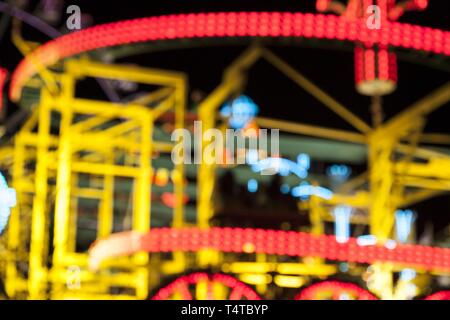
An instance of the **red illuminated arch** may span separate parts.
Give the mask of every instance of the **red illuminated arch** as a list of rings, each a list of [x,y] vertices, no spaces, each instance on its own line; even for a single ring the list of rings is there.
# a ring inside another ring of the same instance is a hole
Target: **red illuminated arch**
[[[12,77],[10,92],[11,100],[18,100],[23,86],[29,78],[36,74],[38,66],[33,62],[38,61],[44,66],[52,65],[61,59],[95,49],[127,44],[161,40],[194,38],[257,37],[291,37],[325,39],[343,41],[361,42],[369,44],[378,44],[423,51],[450,56],[450,32],[431,28],[394,22],[386,22],[384,27],[378,30],[369,30],[366,26],[364,21],[347,19],[332,15],[303,13],[259,12],[231,12],[229,13],[206,13],[173,15],[138,19],[123,21],[101,25],[68,34],[51,41],[39,47],[19,64]]]
[[[335,281],[324,281],[312,285],[306,288],[299,293],[295,298],[295,300],[344,300],[377,300],[377,298],[368,291],[354,284],[350,283]]]
[[[360,245],[355,238],[351,238],[345,243],[338,243],[334,236],[328,235],[317,236],[301,232],[244,228],[223,228],[215,227],[210,229],[188,228],[156,228],[145,234],[141,234],[134,232],[126,232],[114,234],[107,238],[97,241],[91,248],[89,262],[92,269],[96,269],[104,259],[132,254],[140,251],[153,252],[196,252],[203,249],[212,249],[223,252],[240,253],[261,253],[300,257],[311,256],[316,256],[331,260],[361,263],[371,263],[379,261],[389,262],[426,270],[450,271],[450,249],[437,247],[398,244],[394,247],[388,247],[380,244],[366,246]]]
[[[450,290],[446,291],[442,291],[434,293],[426,297],[424,300],[450,300]]]
[[[210,275],[204,272],[199,272],[180,277],[165,287],[161,289],[153,296],[152,300],[168,300],[174,298],[179,298],[183,300],[194,300],[193,287],[202,282],[206,282],[208,286],[207,300],[215,300],[214,293],[211,286],[218,283],[227,289],[227,300],[260,300],[260,298],[256,292],[248,286],[231,276],[223,274],[216,274]]]

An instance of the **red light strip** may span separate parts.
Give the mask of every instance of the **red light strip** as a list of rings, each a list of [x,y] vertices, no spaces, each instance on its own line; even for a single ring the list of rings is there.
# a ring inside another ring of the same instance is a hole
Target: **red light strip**
[[[424,300],[450,300],[450,291],[439,291],[441,292],[437,292],[426,297]]]
[[[252,300],[260,300],[260,298],[256,292],[248,286],[231,276],[223,274],[217,274],[209,275],[203,272],[199,272],[179,277],[173,282],[158,291],[152,298],[152,300],[169,300],[173,294],[177,293],[181,296],[183,300],[193,300],[192,296],[189,290],[189,286],[203,281],[207,281],[210,283],[219,283],[231,289],[229,296],[229,300],[239,300],[243,299]],[[208,298],[211,300],[215,297],[212,296]]]
[[[332,15],[304,13],[256,12],[231,12],[229,13],[206,13],[173,15],[129,20],[101,25],[68,34],[53,40],[39,47],[29,56],[22,60],[13,74],[10,89],[10,98],[16,102],[20,97],[21,90],[26,81],[37,72],[37,67],[32,61],[38,61],[44,66],[52,65],[61,59],[95,49],[127,44],[160,40],[218,37],[298,37],[362,42],[367,45],[376,44],[430,52],[450,56],[450,32],[442,30],[395,22],[386,22],[383,28],[371,30],[367,28],[365,20],[347,19]]]
[[[354,284],[350,283],[335,281],[324,281],[312,285],[302,290],[293,300],[323,300],[324,296],[331,298],[334,300],[342,300],[344,299],[343,295],[347,295],[346,299],[353,300],[377,300],[378,298],[371,294],[369,291],[365,290]]]
[[[202,249],[211,249],[227,253],[260,253],[298,257],[315,256],[330,260],[354,262],[359,263],[390,262],[419,269],[441,271],[446,272],[450,271],[450,249],[417,245],[408,245],[398,244],[394,247],[387,248],[381,245],[364,246],[358,245],[356,239],[352,238],[346,243],[337,243],[334,236],[328,235],[317,236],[302,232],[233,228],[213,228],[209,229],[187,228],[156,228],[146,234],[142,235],[131,232],[113,235],[109,238],[97,242],[90,250],[90,267],[95,270],[104,259],[122,255],[128,255],[139,251],[156,252],[172,252],[176,251],[189,252],[196,252]]]

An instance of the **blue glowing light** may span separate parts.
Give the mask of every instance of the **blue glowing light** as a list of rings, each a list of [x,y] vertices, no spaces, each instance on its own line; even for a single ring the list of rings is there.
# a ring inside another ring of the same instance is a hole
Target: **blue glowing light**
[[[257,192],[258,188],[258,184],[257,180],[253,179],[250,179],[247,184],[247,188],[249,192],[253,193]]]
[[[244,95],[242,95],[237,98],[225,104],[221,109],[220,114],[224,117],[228,118],[229,124],[231,128],[236,129],[241,129],[245,128],[250,121],[258,114],[259,110],[258,106],[254,103],[252,99]]]
[[[339,266],[339,270],[342,272],[347,272],[349,271],[349,267],[348,263],[340,263]]]
[[[282,184],[280,188],[281,193],[284,194],[288,194],[290,190],[290,186],[287,184]]]
[[[304,168],[304,170],[308,171],[310,169],[310,165],[311,159],[310,161],[310,156],[307,154],[301,153],[303,154],[299,154],[297,158],[297,162],[298,166]]]
[[[335,220],[335,231],[336,241],[340,243],[344,243],[348,241],[350,236],[350,219],[352,211],[352,208],[345,206],[339,206],[334,209]]]
[[[395,214],[396,223],[395,228],[396,226],[396,231],[397,239],[402,243],[406,243],[411,232],[413,221],[414,223],[414,215],[413,211],[409,210],[397,210]]]
[[[357,244],[360,246],[372,246],[377,244],[377,237],[373,235],[364,235],[357,237]]]
[[[10,214],[10,209],[16,205],[16,193],[14,189],[8,187],[5,177],[0,173],[0,234],[4,230],[8,222]]]
[[[364,235],[357,237],[356,241],[359,246],[373,246],[377,244],[378,243],[378,239],[376,236],[372,235]],[[387,239],[384,243],[384,247],[391,250],[395,249],[397,245],[396,241],[391,239]]]
[[[412,269],[405,269],[400,272],[400,279],[404,281],[409,281],[413,280],[416,276],[416,271]]]
[[[311,196],[315,196],[328,200],[332,198],[334,193],[330,190],[326,188],[318,186],[314,186],[307,184],[302,184],[298,186],[293,188],[291,194],[295,197],[303,198],[307,198]]]
[[[331,178],[338,181],[346,181],[350,176],[352,171],[350,167],[346,165],[335,164],[330,166],[327,169],[327,175]]]
[[[258,162],[259,157],[259,153],[258,150],[252,149],[251,149],[247,151],[247,163],[250,165],[252,165]]]
[[[282,176],[286,176],[292,173],[296,175],[301,179],[304,179],[308,176],[309,160],[306,164],[304,157],[301,159],[303,163],[297,163],[292,161],[288,159],[270,157],[253,163],[251,164],[253,172],[272,172],[277,173]]]

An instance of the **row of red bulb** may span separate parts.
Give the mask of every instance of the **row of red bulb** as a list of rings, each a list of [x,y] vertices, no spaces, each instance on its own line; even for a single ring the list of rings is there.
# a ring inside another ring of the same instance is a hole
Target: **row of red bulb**
[[[386,48],[367,48],[355,47],[355,65],[356,83],[369,80],[373,80],[375,79],[397,81],[397,71],[396,56]]]
[[[183,276],[182,276],[158,291],[152,298],[152,300],[166,300],[172,297],[176,293],[184,300],[193,300],[192,296],[189,290],[189,286],[197,284],[200,282],[219,283],[231,289],[229,296],[229,300],[238,300],[242,299],[253,300],[260,300],[260,298],[254,290],[231,276],[223,274],[216,274],[210,275],[204,272],[199,272]],[[213,293],[211,293],[209,299],[213,300]]]
[[[347,299],[358,300],[377,300],[377,298],[368,291],[356,285],[355,284],[337,281],[323,281],[312,285],[302,290],[294,299],[297,300],[320,300],[322,294],[327,293],[331,295],[332,300],[340,300],[344,299],[344,295],[348,296]]]
[[[450,249],[417,245],[408,245],[398,244],[394,247],[381,245],[360,246],[354,237],[345,243],[338,243],[333,235],[322,235],[318,236],[300,232],[256,229],[226,228],[213,228],[209,229],[187,228],[178,229],[170,228],[157,228],[143,236],[141,240],[141,249],[150,252],[171,252],[175,251],[194,252],[207,248],[230,253],[260,253],[291,256],[316,256],[331,260],[361,263],[371,263],[379,261],[388,262],[429,270],[450,271]]]
[[[51,65],[64,58],[95,49],[118,45],[149,41],[186,38],[225,37],[296,37],[342,40],[361,42],[368,46],[375,44],[400,47],[431,52],[439,54],[450,55],[450,32],[441,30],[393,22],[388,22],[379,30],[369,30],[363,20],[351,20],[332,15],[293,13],[242,12],[238,13],[185,14],[137,19],[100,25],[63,36],[52,41],[40,47],[20,63],[12,78],[10,95],[13,100],[17,100],[20,96],[20,91],[26,80],[37,72],[35,62],[38,61],[45,66]]]
[[[261,299],[253,289],[229,275],[221,274],[216,274],[210,275],[204,272],[196,272],[196,273],[185,275],[178,278],[173,282],[157,291],[151,300],[166,300],[176,297],[186,300],[192,300],[193,297],[189,289],[191,285],[196,285],[202,282],[213,283],[220,283],[230,289],[228,300],[235,300],[245,299],[250,300],[259,300]],[[294,300],[321,300],[325,299],[338,300],[375,300],[379,299],[375,295],[353,283],[330,280],[326,280],[311,285],[305,288],[298,294],[294,298]],[[439,291],[424,298],[424,300],[450,300],[450,291]],[[208,299],[214,299],[214,294],[210,292]]]

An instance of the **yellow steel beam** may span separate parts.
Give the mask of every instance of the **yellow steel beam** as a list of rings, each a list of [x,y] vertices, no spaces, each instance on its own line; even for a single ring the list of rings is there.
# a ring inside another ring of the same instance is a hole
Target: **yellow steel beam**
[[[161,100],[166,98],[171,94],[173,93],[174,89],[165,87],[160,89],[159,89],[144,95],[132,100],[131,103],[134,104],[142,105],[147,106]]]
[[[319,265],[315,264],[295,263],[287,263],[265,262],[233,262],[228,264],[224,264],[223,267],[224,272],[235,273],[239,274],[242,273],[251,273],[255,274],[262,273],[271,273],[275,272],[286,275],[302,275],[323,276],[327,276],[337,273],[337,268],[333,265],[327,265],[323,264]]]
[[[407,186],[426,189],[439,190],[448,192],[450,189],[450,179],[438,179],[440,180],[418,177],[400,177],[396,179],[398,182]]]
[[[251,46],[247,49],[235,60],[228,66],[224,72],[224,76],[223,77],[224,81],[235,79],[242,75],[262,57],[263,49],[257,45]]]
[[[371,135],[370,140],[369,156],[370,188],[371,195],[370,210],[370,232],[383,241],[389,239],[394,223],[394,216],[395,206],[392,197],[393,192],[395,187],[394,182],[394,165],[392,161],[392,155],[395,143],[392,137],[387,136],[382,139],[377,135]]]
[[[389,134],[403,135],[405,131],[407,131],[421,118],[441,107],[450,100],[450,81],[425,97],[421,99],[397,115],[380,127],[383,132]]]
[[[153,116],[155,120],[156,120],[165,113],[171,109],[174,105],[174,103],[175,97],[169,97],[169,98],[163,101],[154,108],[152,110]]]
[[[326,106],[354,127],[363,133],[367,133],[372,130],[370,126],[357,116],[351,112],[344,106],[333,98],[323,90],[316,85],[272,52],[264,48],[263,57],[292,80]]]
[[[86,119],[79,121],[75,122],[71,127],[73,132],[81,132],[91,130],[97,126],[103,124],[109,120],[109,118],[102,117],[98,117],[92,115]]]
[[[38,73],[41,77],[45,85],[50,93],[55,94],[58,92],[57,82],[55,78],[52,73],[48,71],[42,63],[32,55],[30,54],[33,50],[24,40],[21,36],[21,31],[20,33],[21,25],[21,21],[17,19],[13,19],[12,30],[12,41],[21,53],[26,57],[28,57],[35,66]]]
[[[46,229],[48,182],[47,170],[49,160],[47,156],[49,140],[50,122],[50,112],[49,105],[51,100],[49,92],[44,88],[41,92],[41,102],[39,108],[39,116],[38,139],[35,187],[36,191],[33,206],[31,226],[31,240],[29,258],[29,270],[28,287],[29,297],[32,299],[41,299],[45,298],[46,268],[44,258]]]
[[[179,163],[175,165],[174,184],[174,190],[176,201],[173,218],[173,227],[180,227],[185,224],[184,213],[184,196],[185,178],[184,163]],[[187,84],[184,79],[177,82],[174,96],[175,114],[175,129],[183,129],[185,126],[185,112],[186,104]],[[175,257],[180,257],[180,264],[184,264],[184,261],[181,261],[183,258],[185,256],[179,253],[175,253]],[[161,115],[157,115],[158,118]]]
[[[86,60],[71,60],[66,62],[66,68],[67,72],[76,77],[92,77],[112,79],[118,79],[130,81],[147,84],[157,84],[170,87],[174,82],[184,78],[185,77],[183,73],[176,72],[158,69],[146,68],[123,65],[123,66],[98,63]]]
[[[203,132],[215,127],[216,111],[224,101],[232,95],[237,93],[241,88],[244,81],[245,71],[257,61],[261,56],[261,48],[257,47],[251,47],[245,51],[225,70],[222,83],[206,98],[203,100],[198,109],[199,119],[202,124],[202,128]],[[207,164],[203,160],[198,169],[198,196],[197,203],[198,208],[197,223],[200,228],[207,228],[209,225],[209,220],[213,213],[212,198],[215,177],[214,170],[214,165]],[[208,142],[202,137],[202,157],[204,153],[204,149]]]
[[[71,168],[73,172],[86,173],[97,175],[103,175],[111,173],[114,173],[115,176],[132,177],[139,177],[139,168],[132,167],[126,166],[114,165],[93,163],[89,162],[82,162],[78,161],[71,164]]]
[[[71,136],[74,140],[73,145],[74,151],[79,150],[95,150],[104,151],[109,150],[112,148],[116,148],[132,152],[139,151],[140,143],[129,138],[121,137],[113,137],[104,135],[101,131],[97,133],[79,133],[81,134],[72,133]]]
[[[446,158],[449,159],[450,155],[437,151],[426,148],[420,147],[416,147],[413,156],[421,159]],[[395,150],[403,154],[407,154],[411,152],[411,148],[409,145],[401,144],[397,144],[395,148]]]
[[[427,164],[419,163],[401,162],[396,164],[395,169],[396,173],[401,174],[402,176],[406,175],[411,176],[446,179],[450,179],[450,159],[431,159]]]
[[[288,121],[271,119],[258,117],[255,120],[258,125],[265,128],[275,128],[287,132],[298,134],[342,141],[355,143],[360,144],[367,144],[367,139],[364,135],[347,131],[335,129],[325,128],[307,124],[290,122]]]
[[[114,208],[114,177],[112,173],[103,175],[103,187],[101,200],[99,209],[98,220],[97,238],[102,238],[106,237],[111,234],[113,229],[114,217],[113,206]],[[106,156],[106,163],[111,165],[114,161],[114,152],[109,152]]]
[[[409,207],[417,203],[421,202],[430,198],[438,196],[444,193],[444,191],[438,190],[420,190],[411,192],[405,194],[400,201],[399,206],[400,207]]]
[[[26,120],[22,127],[21,126],[20,132],[23,133],[28,132],[26,133],[31,133],[34,128],[37,127],[38,122],[39,112],[38,110],[32,110],[31,113],[30,117]]]
[[[69,226],[70,220],[70,212],[72,177],[71,171],[72,161],[72,155],[73,151],[71,147],[72,142],[71,135],[71,126],[74,114],[72,108],[67,107],[61,110],[60,135],[56,188],[54,232],[54,238],[53,242],[54,246],[53,261],[54,267],[58,268],[68,251]],[[62,79],[62,93],[58,100],[64,105],[71,106],[72,101],[74,94],[74,89],[75,83],[72,77],[65,75]]]
[[[72,100],[71,108],[75,113],[90,114],[93,112],[102,117],[114,117],[121,118],[119,117],[132,118],[138,116],[140,112],[145,113],[147,109],[143,106],[137,105],[114,103],[103,101],[98,101],[86,99],[77,98]],[[54,106],[60,111],[68,106],[64,105],[60,100],[56,100]]]
[[[338,187],[338,192],[343,193],[348,193],[362,186],[367,183],[368,183],[369,177],[369,172],[365,172],[345,182]]]
[[[335,193],[331,199],[329,200],[322,200],[324,204],[325,203],[329,205],[343,205],[343,204],[358,208],[366,208],[369,206],[370,202],[370,196],[368,192],[366,191],[359,191],[352,195]]]
[[[423,133],[420,138],[420,142],[422,143],[439,144],[450,145],[450,135],[446,134],[434,133]]]

